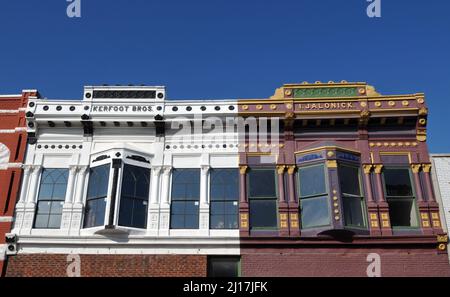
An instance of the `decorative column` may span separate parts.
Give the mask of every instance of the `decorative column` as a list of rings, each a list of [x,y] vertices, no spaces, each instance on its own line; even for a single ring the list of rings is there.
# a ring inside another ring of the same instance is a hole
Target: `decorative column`
[[[277,174],[278,192],[279,198],[278,196],[278,200],[279,224],[279,236],[289,236],[289,231],[288,219],[289,211],[288,204],[285,200],[284,177],[285,170],[286,166],[284,165],[278,165],[276,168]]]
[[[24,233],[31,233],[31,231],[34,219],[35,210],[37,195],[37,191],[39,183],[40,178],[40,174],[42,170],[41,165],[33,165],[33,170],[31,176],[30,186],[28,194],[26,201],[25,209],[24,220],[22,228],[27,231]]]
[[[421,164],[411,164],[411,169],[413,173],[414,187],[416,195],[416,199],[420,215],[420,223],[422,230],[423,234],[433,234],[433,232],[430,223],[429,210],[427,202],[423,200],[422,189],[421,185],[420,174]]]
[[[25,214],[25,208],[29,186],[30,181],[30,177],[32,173],[33,169],[33,166],[29,165],[23,165],[23,175],[20,195],[18,203],[16,205],[16,212],[15,216],[16,216],[14,225],[14,229],[20,230],[21,229],[23,225],[23,221]]]
[[[209,165],[201,165],[200,188],[200,195],[199,218],[199,228],[206,236],[209,232],[209,210],[208,191],[209,187],[208,178],[209,169],[210,169]]]
[[[381,232],[383,236],[392,235],[392,229],[390,223],[389,211],[389,207],[384,195],[384,190],[381,173],[382,174],[383,165],[380,164],[373,165],[375,176],[375,180],[378,197],[378,208],[379,216],[381,224]]]
[[[61,229],[64,230],[69,230],[70,224],[71,222],[72,208],[74,200],[73,194],[74,192],[74,186],[76,175],[78,170],[78,166],[74,165],[70,165],[72,166],[69,166],[69,173],[66,191],[65,201],[63,206],[61,224]]]
[[[84,209],[83,205],[83,201],[85,190],[85,185],[86,175],[88,171],[89,167],[85,165],[81,166],[78,166],[78,171],[76,181],[76,185],[74,194],[75,198],[72,207],[72,216],[70,226],[70,231],[69,231],[71,235],[78,235],[82,226],[83,210]]]
[[[169,235],[170,221],[170,178],[172,167],[168,166],[164,166],[162,170],[161,196],[160,210],[159,225],[159,235],[167,236]]]
[[[368,209],[369,221],[370,234],[376,236],[381,235],[380,222],[378,214],[378,206],[374,200],[372,188],[371,173],[373,168],[373,164],[363,164],[364,178],[364,183],[366,191],[367,205]]]
[[[149,204],[148,211],[147,232],[157,232],[159,224],[159,196],[160,184],[159,182],[160,178],[160,174],[162,170],[162,166],[156,166],[151,169],[150,193],[150,199]]]
[[[295,175],[296,165],[288,165],[287,168],[288,196],[289,196],[288,200],[289,210],[289,224],[290,222],[289,228],[290,236],[295,237],[301,236],[300,235],[299,212],[299,205],[296,201],[295,192]]]
[[[240,193],[239,218],[240,218],[240,236],[249,236],[249,204],[247,200],[247,176],[248,166],[244,165],[239,167],[240,177],[239,183]]]
[[[431,220],[432,224],[431,225],[435,234],[439,234],[443,233],[439,212],[439,204],[436,202],[434,194],[433,187],[430,174],[431,168],[431,164],[422,164],[422,170],[424,182],[424,187],[425,187],[424,191],[427,198],[428,208],[429,206],[429,212],[431,216]]]

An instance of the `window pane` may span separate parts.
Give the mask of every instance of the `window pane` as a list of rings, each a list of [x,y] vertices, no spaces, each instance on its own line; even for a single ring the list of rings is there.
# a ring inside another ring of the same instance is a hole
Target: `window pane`
[[[238,277],[239,271],[239,257],[210,257],[208,260],[208,277]]]
[[[345,220],[345,224],[348,226],[354,226],[363,227],[365,226],[363,212],[362,202],[361,198],[347,197],[343,197],[344,215]]]
[[[417,217],[417,213],[414,200],[412,199],[388,199],[389,208],[389,212],[391,224],[392,227],[417,227],[418,225]]]
[[[301,200],[301,211],[302,227],[305,228],[316,227],[321,226],[325,226],[330,224],[330,215],[329,210],[328,197],[327,196],[323,197],[305,199]]]
[[[105,197],[107,196],[109,176],[110,164],[106,164],[104,165],[92,168],[90,170],[87,199],[94,198]]]
[[[200,169],[177,169],[173,171],[172,180],[172,200],[199,200],[200,192]]]
[[[354,195],[359,196],[361,196],[360,189],[359,172],[359,168],[355,167],[345,166],[340,165],[342,166],[339,166],[339,175],[341,191],[342,193]]]
[[[184,214],[185,210],[185,202],[183,201],[173,201],[171,205],[171,210],[172,214]]]
[[[252,169],[249,173],[249,192],[250,198],[255,198],[259,197],[264,198],[277,197],[276,192],[275,171],[272,169],[266,169],[262,170],[258,169]]]
[[[211,215],[210,218],[210,228],[213,229],[224,229],[225,227],[225,215]]]
[[[174,229],[180,229],[184,228],[184,215],[176,215],[172,214],[171,217],[171,222],[170,220],[171,228]]]
[[[198,229],[199,227],[199,216],[197,215],[186,215],[185,218],[185,224],[184,228],[187,229]]]
[[[43,215],[37,214],[35,220],[35,228],[47,228],[48,224],[48,219],[49,219],[48,215]]]
[[[277,227],[277,204],[276,200],[250,200],[250,224],[252,228],[266,228]]]
[[[198,206],[195,201],[173,201],[171,207],[171,228],[176,229],[198,229],[199,223],[199,215]]]
[[[238,227],[238,217],[237,212],[236,214],[230,215],[226,215],[225,218],[225,228],[230,229],[237,229]]]
[[[86,228],[104,225],[105,212],[106,206],[106,198],[99,198],[101,199],[96,199],[88,201],[87,201],[86,205],[85,216],[85,222],[84,227]]]
[[[49,218],[48,228],[52,228],[55,229],[60,228],[61,222],[61,215],[50,215]]]
[[[41,184],[40,188],[39,193],[38,199],[45,200],[50,200],[52,196],[53,189],[53,185],[51,184]]]
[[[49,214],[51,209],[51,206],[52,202],[50,201],[38,201],[37,208],[37,214]]]
[[[50,213],[53,214],[62,214],[62,210],[63,208],[64,202],[60,201],[55,201],[51,203],[51,209]]]
[[[210,176],[211,200],[237,200],[239,195],[238,179],[239,177],[237,169],[213,169]]]
[[[65,197],[67,184],[55,184],[53,188],[53,191],[52,200],[65,200]]]
[[[123,174],[119,215],[119,225],[138,228],[145,228],[146,226],[147,209],[149,189],[149,180],[150,170],[148,169],[136,166],[125,164]]]
[[[300,192],[300,196],[302,197],[318,195],[327,193],[326,192],[325,176],[324,165],[315,166],[300,168],[299,170]]]
[[[225,204],[224,202],[212,201],[211,204],[211,214],[217,215],[218,214],[225,214]]]
[[[413,194],[410,177],[409,170],[405,168],[401,169],[390,169],[386,168],[383,172],[387,196],[404,196],[408,197],[413,196]]]

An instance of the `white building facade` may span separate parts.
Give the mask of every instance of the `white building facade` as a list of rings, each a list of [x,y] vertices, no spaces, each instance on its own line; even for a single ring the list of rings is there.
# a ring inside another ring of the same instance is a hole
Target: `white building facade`
[[[88,261],[82,255],[188,255],[202,255],[197,259],[186,260],[186,275],[202,275],[206,273],[205,259],[209,256],[231,257],[233,265],[237,263],[232,257],[239,255],[238,203],[239,199],[238,140],[237,131],[232,123],[237,113],[237,100],[166,100],[165,87],[132,86],[85,87],[83,100],[53,100],[31,99],[26,112],[29,137],[19,202],[16,206],[15,224],[12,233],[17,236],[17,259],[22,255],[81,255],[82,261]],[[159,265],[154,275],[169,275]],[[19,266],[19,259],[9,264]],[[194,271],[188,267],[197,266]]]

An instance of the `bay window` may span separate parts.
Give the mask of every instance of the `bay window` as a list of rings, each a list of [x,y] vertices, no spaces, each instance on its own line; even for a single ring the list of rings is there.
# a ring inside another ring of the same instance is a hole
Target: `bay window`
[[[90,168],[88,188],[85,211],[84,227],[86,228],[104,225],[109,181],[110,163],[96,167]]]
[[[150,180],[150,169],[126,164],[124,164],[121,192],[119,215],[119,225],[123,226],[139,228],[146,228]]]
[[[308,228],[326,226],[330,225],[330,210],[328,193],[325,173],[326,171],[324,164],[319,164],[317,165],[307,166],[299,168],[298,174],[300,199],[299,198],[301,220],[303,228]]]
[[[65,198],[68,180],[68,169],[44,169],[42,173],[38,196],[36,213],[35,217],[34,228],[39,229],[56,229],[60,228],[62,215],[62,211]]]
[[[338,170],[339,174],[340,188],[342,195],[342,200],[344,211],[344,222],[346,226],[357,227],[365,227],[366,223],[364,201],[362,193],[360,173],[359,167],[344,164],[340,164]]]
[[[238,209],[239,187],[238,179],[239,177],[239,173],[237,169],[212,169],[210,175],[210,223],[211,229],[234,229],[238,228]]]
[[[257,168],[252,168],[248,175],[248,179],[249,189],[248,193],[249,199],[250,221],[250,228],[270,229],[277,228],[277,223],[278,219],[277,212],[277,187],[275,171],[274,169]]]
[[[199,229],[199,210],[200,188],[200,169],[174,169],[172,176],[172,189],[171,216],[170,223],[172,229]]]
[[[389,205],[389,214],[392,227],[418,227],[417,209],[416,208],[415,197],[409,168],[393,167],[383,169],[383,177],[386,200]]]

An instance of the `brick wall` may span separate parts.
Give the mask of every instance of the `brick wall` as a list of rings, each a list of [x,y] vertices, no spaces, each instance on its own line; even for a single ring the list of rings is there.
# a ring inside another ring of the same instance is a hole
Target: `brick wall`
[[[262,250],[242,250],[241,265],[242,276],[249,277],[294,276],[359,276],[363,277],[367,276],[366,270],[369,264],[366,259],[370,253],[379,253],[381,260],[381,276],[450,276],[450,267],[446,253],[439,254],[432,249],[349,249],[304,248],[289,251],[283,250],[271,250],[269,253]]]
[[[184,276],[189,277],[202,277],[206,276],[207,270],[207,256],[199,255],[81,255],[81,276],[88,277],[147,277],[151,276],[172,277]],[[73,261],[68,260],[67,255],[61,254],[21,254],[8,258],[8,265],[6,271],[6,277],[62,277],[67,276],[66,270],[68,266]]]

